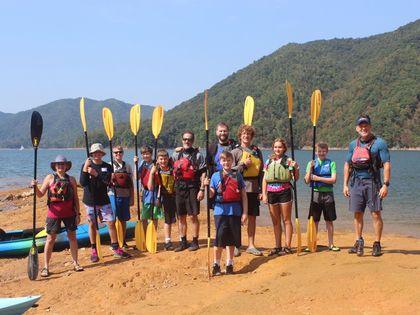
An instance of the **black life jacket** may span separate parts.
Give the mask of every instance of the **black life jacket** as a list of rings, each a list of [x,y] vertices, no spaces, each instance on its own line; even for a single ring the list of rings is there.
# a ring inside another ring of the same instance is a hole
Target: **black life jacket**
[[[47,204],[49,207],[51,203],[61,202],[71,200],[74,198],[73,188],[71,184],[69,175],[65,174],[64,178],[60,178],[55,172],[54,175],[54,181],[50,184],[48,188],[47,200]]]

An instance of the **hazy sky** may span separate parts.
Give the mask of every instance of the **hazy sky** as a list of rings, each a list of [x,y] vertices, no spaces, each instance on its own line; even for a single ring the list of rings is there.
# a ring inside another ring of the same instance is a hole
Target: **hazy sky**
[[[215,84],[229,75],[290,42],[302,43],[319,39],[362,37],[390,31],[420,18],[420,0],[380,1],[360,0],[344,1],[240,0],[236,1],[222,0],[123,1],[91,0],[78,1],[2,0],[0,4],[0,90],[1,94],[0,111],[13,113],[48,103],[57,99],[83,96],[95,99],[116,98],[126,102],[151,105],[162,104],[168,109],[192,97]]]

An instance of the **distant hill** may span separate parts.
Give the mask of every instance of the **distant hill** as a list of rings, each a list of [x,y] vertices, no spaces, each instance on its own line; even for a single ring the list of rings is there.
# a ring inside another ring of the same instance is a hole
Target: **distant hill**
[[[43,117],[44,127],[40,145],[42,147],[54,147],[58,148],[65,147],[83,146],[85,142],[79,141],[83,134],[79,111],[80,98],[75,99],[62,99],[25,111],[14,114],[4,113],[0,112],[0,133],[2,136],[0,139],[0,147],[5,148],[18,148],[22,145],[27,147],[31,146],[30,133],[30,124],[31,114],[33,110],[39,111]],[[132,105],[115,99],[111,99],[100,101],[85,98],[85,112],[87,123],[88,133],[90,134],[101,128],[103,134],[102,108],[106,106],[110,108],[112,112],[114,123],[124,122],[129,122],[129,113]],[[150,118],[152,113],[153,107],[145,105],[141,107],[141,115],[142,119]]]

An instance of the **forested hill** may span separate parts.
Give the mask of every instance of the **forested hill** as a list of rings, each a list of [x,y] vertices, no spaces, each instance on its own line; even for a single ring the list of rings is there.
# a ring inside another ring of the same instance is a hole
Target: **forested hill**
[[[14,114],[0,112],[0,133],[2,136],[0,139],[0,148],[19,148],[22,144],[25,148],[31,146],[30,131],[30,123],[32,111],[35,110],[39,111],[43,118],[43,133],[41,139],[40,146],[49,148],[53,147],[57,148],[64,147],[83,146],[85,141],[78,143],[77,140],[83,136],[83,131],[80,118],[80,98],[75,99],[61,99],[32,109]],[[89,134],[93,130],[99,130],[103,131],[102,108],[106,106],[110,108],[113,114],[114,123],[125,121],[129,121],[129,116],[131,105],[115,99],[111,99],[100,101],[85,98],[85,113],[88,131]],[[142,119],[146,119],[151,117],[152,107],[146,105],[142,107]]]
[[[319,88],[322,92],[323,103],[317,127],[317,139],[327,141],[332,147],[345,147],[351,139],[355,137],[354,122],[358,114],[363,112],[370,115],[374,124],[374,131],[383,137],[394,147],[420,147],[420,19],[392,32],[360,39],[342,39],[320,40],[302,44],[288,44],[273,53],[234,73],[209,89],[209,120],[211,135],[216,124],[221,121],[227,122],[235,133],[238,126],[243,120],[243,108],[245,97],[250,94],[255,100],[254,125],[257,130],[256,144],[268,146],[276,136],[288,137],[287,99],[284,86],[286,78],[291,82],[294,92],[293,117],[296,143],[298,147],[312,144],[312,126],[310,120],[310,97],[313,90]],[[204,146],[203,93],[174,108],[166,113],[161,135],[161,144],[169,147],[179,145],[182,131],[193,130],[199,139],[197,145]],[[142,125],[141,136],[145,142],[152,143],[149,121]]]

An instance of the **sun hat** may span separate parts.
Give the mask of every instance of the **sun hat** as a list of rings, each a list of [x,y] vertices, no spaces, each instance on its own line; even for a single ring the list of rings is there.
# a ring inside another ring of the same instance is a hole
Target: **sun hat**
[[[95,152],[100,152],[104,155],[106,155],[106,154],[103,147],[101,143],[95,143],[91,145],[89,153],[90,155]]]
[[[363,123],[365,123],[371,125],[371,120],[369,116],[367,115],[362,115],[357,118],[356,123],[357,126]]]
[[[51,169],[54,171],[56,171],[56,163],[66,163],[66,172],[71,169],[72,163],[72,162],[67,160],[65,156],[61,155],[58,155],[53,162],[50,163]]]

